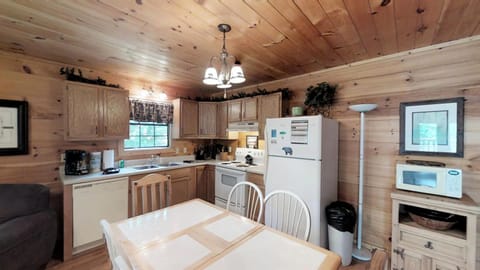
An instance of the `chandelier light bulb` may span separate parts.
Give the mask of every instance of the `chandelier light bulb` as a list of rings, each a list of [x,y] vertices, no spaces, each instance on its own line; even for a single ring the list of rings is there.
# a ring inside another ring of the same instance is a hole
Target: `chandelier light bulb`
[[[215,56],[210,59],[210,65],[205,71],[203,83],[207,85],[216,85],[217,88],[224,89],[232,87],[232,84],[237,84],[245,82],[245,76],[242,68],[240,64],[234,56],[229,55],[226,49],[225,43],[226,37],[226,33],[231,30],[231,26],[227,24],[218,24],[218,30],[223,33],[223,44],[222,49],[219,56]]]

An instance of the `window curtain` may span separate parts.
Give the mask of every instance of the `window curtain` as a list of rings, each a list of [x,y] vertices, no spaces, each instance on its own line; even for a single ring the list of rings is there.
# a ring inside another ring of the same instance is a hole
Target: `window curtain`
[[[173,104],[165,103],[159,103],[137,100],[130,100],[130,120],[141,122],[154,122],[164,124],[171,124],[173,121]]]

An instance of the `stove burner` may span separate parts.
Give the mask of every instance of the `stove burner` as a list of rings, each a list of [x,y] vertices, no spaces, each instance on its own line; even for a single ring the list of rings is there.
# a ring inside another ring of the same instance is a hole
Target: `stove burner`
[[[231,161],[232,164],[241,163],[241,161]]]
[[[226,165],[231,164],[231,162],[222,162],[219,164]]]
[[[236,167],[249,167],[249,165],[247,164],[240,164],[236,165]]]

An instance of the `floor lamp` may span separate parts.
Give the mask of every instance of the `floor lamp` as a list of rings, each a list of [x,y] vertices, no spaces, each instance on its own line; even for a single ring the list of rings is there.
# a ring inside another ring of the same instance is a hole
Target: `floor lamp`
[[[371,254],[369,250],[365,248],[362,248],[362,233],[363,211],[363,189],[364,167],[364,113],[373,110],[378,106],[375,104],[359,104],[349,106],[349,109],[360,113],[360,147],[359,170],[359,177],[358,212],[357,235],[357,244],[356,248],[354,247],[352,256],[356,259],[364,261],[368,261],[371,260]]]

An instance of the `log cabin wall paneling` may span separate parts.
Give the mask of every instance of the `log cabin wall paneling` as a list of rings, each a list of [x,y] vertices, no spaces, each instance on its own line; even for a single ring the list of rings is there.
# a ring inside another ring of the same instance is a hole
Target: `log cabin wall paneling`
[[[63,188],[59,179],[60,154],[66,149],[80,149],[88,151],[97,151],[107,149],[117,149],[117,141],[73,142],[64,142],[63,111],[63,99],[64,77],[59,75],[59,70],[64,64],[46,61],[13,53],[0,52],[0,99],[25,100],[29,102],[29,155],[5,156],[0,156],[0,183],[40,183],[48,186],[51,190],[51,206],[56,209],[60,220],[62,220],[61,203]],[[142,96],[142,87],[148,87],[152,86],[154,90],[159,90],[153,85],[130,78],[93,70],[82,68],[84,76],[90,78],[102,77],[109,83],[120,84],[123,88],[130,89],[130,96]],[[192,95],[192,93],[176,89],[163,89],[170,98]],[[194,147],[191,141],[173,141],[174,145],[181,149],[187,147],[191,153]],[[136,156],[125,156],[124,159],[147,158],[149,155],[138,155]]]
[[[289,103],[289,107],[303,105],[305,89],[309,86],[324,81],[338,85],[336,102],[331,111],[331,117],[340,122],[339,164],[339,199],[357,205],[359,140],[360,115],[347,109],[350,104],[375,103],[379,105],[376,110],[366,113],[365,155],[364,224],[364,242],[377,247],[390,248],[391,222],[391,203],[390,194],[395,184],[395,163],[410,159],[432,160],[446,163],[449,167],[462,169],[464,173],[463,180],[463,190],[480,204],[480,36],[470,39],[375,59],[267,83],[238,89],[229,93],[254,91],[258,88],[270,90],[287,87],[293,91],[294,96]],[[449,98],[465,97],[465,135],[464,139],[465,149],[464,158],[417,156],[399,156],[399,104],[403,102]]]

